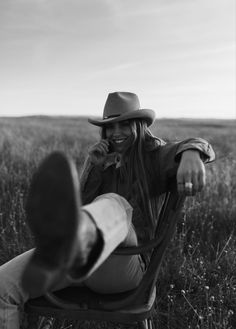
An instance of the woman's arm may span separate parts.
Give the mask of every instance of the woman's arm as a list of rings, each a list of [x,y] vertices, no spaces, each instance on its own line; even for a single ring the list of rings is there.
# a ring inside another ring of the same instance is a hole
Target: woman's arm
[[[205,184],[205,168],[204,163],[210,162],[214,160],[215,154],[210,144],[206,140],[199,138],[192,138],[176,143],[168,143],[160,147],[159,148],[156,155],[156,172],[159,178],[160,186],[159,188],[161,192],[166,192],[174,178],[179,183],[178,188],[179,192],[187,192],[187,194],[192,194],[201,190]],[[185,182],[193,183],[193,188],[191,192],[185,190]]]
[[[91,162],[90,156],[89,155],[85,161],[80,178],[81,195],[82,201],[83,204],[87,204],[93,201],[99,194],[99,190],[102,183],[102,180],[101,169],[99,168]]]
[[[178,168],[176,177],[177,181],[177,188],[180,193],[185,193],[188,195],[193,195],[197,192],[200,192],[206,183],[206,174],[205,167],[200,155],[200,151],[191,149],[192,150],[187,150],[182,152],[181,157]],[[189,185],[185,186],[185,183],[190,183],[190,187]],[[192,183],[192,189],[191,187]]]

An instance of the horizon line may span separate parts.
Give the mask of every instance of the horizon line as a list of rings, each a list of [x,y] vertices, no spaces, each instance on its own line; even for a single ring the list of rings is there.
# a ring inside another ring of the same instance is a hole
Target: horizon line
[[[69,115],[63,114],[65,115],[57,114],[34,114],[30,115],[0,115],[0,119],[14,119],[33,118],[90,118],[88,117],[100,118],[99,116],[95,116],[82,114],[78,115]],[[235,121],[236,121],[236,117],[223,118],[221,117],[183,117],[179,116],[181,117],[158,117],[154,120],[156,121],[161,120],[208,120],[206,121],[215,120]]]

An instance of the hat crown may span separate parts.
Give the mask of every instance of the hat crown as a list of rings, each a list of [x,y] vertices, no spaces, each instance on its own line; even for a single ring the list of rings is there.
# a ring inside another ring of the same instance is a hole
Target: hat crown
[[[150,109],[141,109],[139,100],[137,95],[133,93],[129,92],[113,92],[108,95],[104,108],[103,115],[103,119],[97,119],[89,118],[88,121],[93,124],[98,126],[102,126],[126,120],[135,120],[133,119],[141,120],[146,122],[147,126],[149,126],[154,122],[155,118],[155,112]]]
[[[129,113],[136,111],[140,109],[140,103],[137,95],[133,93],[127,92],[112,92],[114,93],[109,93],[104,107],[103,115],[103,119],[106,119],[110,117],[115,117]]]

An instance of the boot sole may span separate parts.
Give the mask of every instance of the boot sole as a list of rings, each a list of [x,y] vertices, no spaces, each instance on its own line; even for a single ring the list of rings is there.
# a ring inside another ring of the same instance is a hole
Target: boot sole
[[[80,207],[79,183],[76,169],[73,163],[66,158],[61,152],[54,152],[45,159],[41,164],[33,177],[26,206],[26,220],[35,238],[36,246],[36,250],[26,269],[23,281],[26,289],[34,294],[38,291],[44,293],[69,269],[72,264],[76,254],[76,240],[79,221]]]

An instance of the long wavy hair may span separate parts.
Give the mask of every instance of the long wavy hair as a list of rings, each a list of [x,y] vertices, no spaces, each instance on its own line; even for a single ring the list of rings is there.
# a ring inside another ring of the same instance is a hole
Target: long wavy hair
[[[150,193],[148,175],[145,159],[145,155],[146,151],[153,149],[156,145],[160,145],[160,139],[154,136],[148,128],[146,122],[143,120],[137,119],[129,120],[129,121],[133,138],[129,146],[124,152],[123,157],[124,161],[121,167],[121,177],[127,181],[128,186],[128,190],[130,194],[127,198],[132,197],[136,197],[131,194],[139,194],[147,223],[150,228],[154,227],[155,218],[153,218],[153,213],[150,201]],[[103,126],[100,133],[102,139],[106,139],[106,128],[107,127]]]

